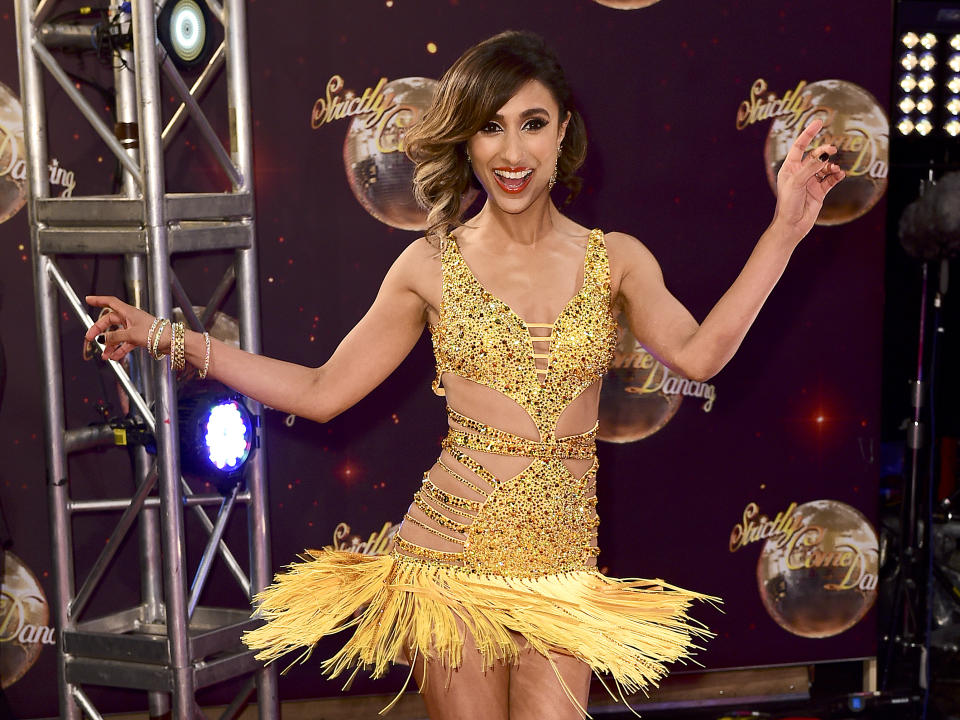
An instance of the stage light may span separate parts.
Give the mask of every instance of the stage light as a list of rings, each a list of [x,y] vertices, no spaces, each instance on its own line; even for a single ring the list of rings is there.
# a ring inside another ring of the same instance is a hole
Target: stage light
[[[960,97],[954,96],[949,99],[946,105],[948,112],[953,115],[960,115]]]
[[[960,51],[960,34],[956,34],[950,37],[949,43],[952,48],[956,50]]]
[[[916,132],[922,136],[928,135],[932,130],[933,126],[929,119],[923,116],[916,124],[915,128]]]
[[[208,391],[190,397],[182,398],[179,407],[181,458],[184,472],[201,476],[212,481],[219,490],[229,489],[241,480],[242,470],[256,444],[256,423],[239,396],[220,391]]]
[[[951,70],[955,73],[960,73],[960,53],[954,53],[949,57],[948,61],[948,65]]]
[[[944,129],[947,133],[953,137],[957,137],[958,134],[960,134],[960,122],[957,118],[953,118],[945,124]]]
[[[912,92],[917,86],[917,82],[915,76],[911,73],[906,73],[899,79],[899,85],[902,90],[906,92]]]
[[[947,87],[951,93],[960,93],[960,76],[952,76],[947,83]]]
[[[919,61],[917,55],[911,51],[901,57],[900,62],[901,66],[906,70],[911,71],[918,65]]]
[[[937,42],[937,37],[932,33],[927,32],[921,37],[919,41],[921,45],[925,48],[929,50],[936,46]]]
[[[901,37],[901,43],[909,49],[911,49],[916,46],[920,40],[916,33],[912,32],[908,32]]]
[[[928,93],[937,85],[930,74],[926,74],[921,76],[918,82],[918,88],[924,93]]]
[[[930,52],[926,52],[921,55],[919,59],[919,64],[922,69],[926,71],[932,70],[937,64],[934,54]]]
[[[912,97],[908,96],[904,96],[897,105],[903,113],[908,114],[916,108],[916,104]]]
[[[157,18],[157,31],[159,40],[176,66],[184,71],[207,63],[213,51],[212,38],[209,31],[211,17],[205,2],[193,0],[169,0]]]
[[[912,120],[908,117],[904,117],[900,119],[897,125],[899,132],[903,135],[908,135],[914,130],[915,126]]]
[[[916,107],[919,111],[921,113],[925,115],[930,113],[933,108],[933,104],[932,100],[928,96],[924,96],[916,103]]]

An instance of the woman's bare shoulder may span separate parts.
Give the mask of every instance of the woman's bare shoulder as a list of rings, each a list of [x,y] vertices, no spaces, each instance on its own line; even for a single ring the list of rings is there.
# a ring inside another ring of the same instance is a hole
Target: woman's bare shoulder
[[[439,292],[440,284],[440,249],[438,244],[424,237],[421,237],[407,245],[395,261],[390,273],[395,275],[400,283],[423,298],[428,304],[433,305]]]

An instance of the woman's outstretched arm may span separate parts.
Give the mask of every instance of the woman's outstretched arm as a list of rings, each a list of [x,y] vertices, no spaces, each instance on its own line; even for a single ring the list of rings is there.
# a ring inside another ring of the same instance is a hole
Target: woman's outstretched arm
[[[716,374],[735,354],[769,294],[782,274],[793,251],[815,222],[827,193],[843,179],[845,173],[828,158],[836,152],[835,146],[822,146],[804,159],[803,154],[822,126],[818,119],[804,129],[791,148],[778,175],[778,199],[773,221],[760,238],[738,277],[700,324],[666,288],[660,268],[652,254],[639,241],[629,237],[613,238],[624,267],[620,282],[619,297],[632,332],[643,345],[669,367],[691,379],[704,381]]]
[[[424,275],[428,254],[419,244],[426,244],[422,238],[404,251],[387,273],[375,301],[364,316],[342,341],[328,361],[319,367],[308,367],[251,353],[212,339],[208,375],[243,394],[280,411],[324,422],[356,403],[383,381],[402,361],[417,342],[425,323],[427,303],[416,290],[417,278]],[[111,296],[87,296],[86,301],[93,306],[111,308],[112,312],[97,321],[86,333],[87,341],[105,333],[104,360],[119,360],[136,347],[144,347],[154,317]],[[203,368],[206,350],[203,334],[187,330],[185,341],[186,361],[197,368]],[[171,331],[166,324],[160,339],[160,350],[169,354]],[[122,326],[117,330],[107,332],[109,326]]]

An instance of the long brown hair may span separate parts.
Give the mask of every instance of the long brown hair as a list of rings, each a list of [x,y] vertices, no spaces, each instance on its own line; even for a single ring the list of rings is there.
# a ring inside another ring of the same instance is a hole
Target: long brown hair
[[[483,127],[523,84],[537,79],[549,90],[559,106],[561,120],[570,113],[558,165],[557,182],[568,189],[567,204],[578,194],[583,181],[574,174],[585,159],[587,141],[584,123],[574,104],[571,91],[559,62],[540,36],[530,32],[506,31],[469,48],[447,71],[441,79],[431,104],[420,120],[407,131],[404,140],[407,154],[416,164],[413,181],[415,195],[419,203],[428,210],[426,236],[434,242],[444,238],[450,229],[459,225],[462,213],[462,198],[475,181],[466,153],[466,141]]]

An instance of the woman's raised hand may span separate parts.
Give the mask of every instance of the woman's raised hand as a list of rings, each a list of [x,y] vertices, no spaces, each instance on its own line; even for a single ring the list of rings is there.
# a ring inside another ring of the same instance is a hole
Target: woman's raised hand
[[[823,145],[804,157],[805,152],[816,135],[823,127],[822,120],[814,119],[800,134],[790,149],[778,173],[777,180],[777,202],[773,224],[779,224],[799,241],[809,232],[818,217],[826,194],[845,177],[845,173],[831,159],[838,149],[832,145]]]
[[[102,356],[104,360],[120,361],[131,351],[137,347],[145,347],[147,343],[147,335],[154,321],[153,316],[112,296],[86,296],[85,300],[90,306],[110,308],[110,312],[99,318],[88,330],[85,335],[85,340],[92,342],[100,335],[104,335],[105,348]],[[111,326],[119,329],[110,330]]]

